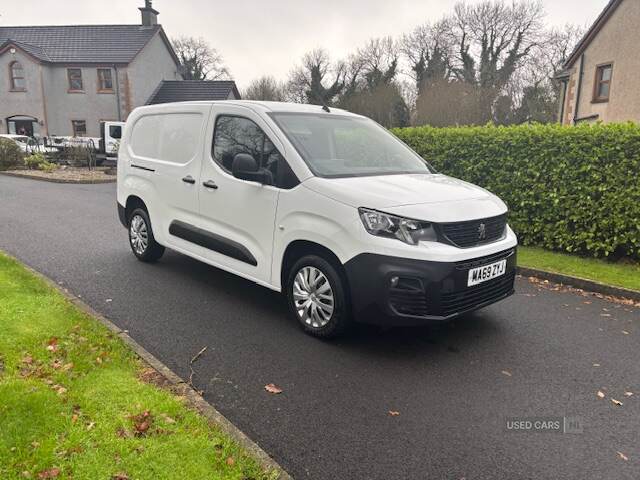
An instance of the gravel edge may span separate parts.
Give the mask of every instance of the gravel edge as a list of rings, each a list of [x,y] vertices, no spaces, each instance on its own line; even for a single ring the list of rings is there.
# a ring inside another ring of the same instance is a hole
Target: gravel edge
[[[62,184],[100,184],[115,183],[117,180],[115,176],[111,179],[83,180],[77,180],[54,178],[50,178],[34,175],[13,172],[3,171],[0,174],[7,176],[20,178],[24,178],[32,180]]]

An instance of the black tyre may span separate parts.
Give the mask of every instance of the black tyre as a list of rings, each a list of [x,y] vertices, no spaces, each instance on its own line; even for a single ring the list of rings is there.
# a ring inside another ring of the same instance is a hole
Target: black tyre
[[[134,255],[141,261],[150,263],[156,261],[161,258],[164,253],[165,248],[156,242],[153,233],[150,220],[147,212],[141,208],[137,208],[130,213],[128,221],[129,243]]]
[[[346,332],[352,323],[352,318],[347,283],[339,267],[324,258],[317,255],[308,255],[301,258],[294,263],[288,274],[285,290],[291,315],[297,320],[305,332],[318,338],[335,338]]]

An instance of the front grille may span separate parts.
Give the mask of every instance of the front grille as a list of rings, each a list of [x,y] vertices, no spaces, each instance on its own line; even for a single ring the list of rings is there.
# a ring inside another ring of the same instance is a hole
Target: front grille
[[[504,276],[461,291],[443,294],[441,297],[441,315],[447,316],[469,310],[479,305],[496,300],[510,293],[513,289],[515,278],[515,271]]]
[[[496,217],[463,222],[440,224],[440,228],[446,239],[454,245],[463,248],[468,248],[494,242],[499,240],[504,236],[506,227],[506,214]],[[480,234],[484,231],[484,235]]]

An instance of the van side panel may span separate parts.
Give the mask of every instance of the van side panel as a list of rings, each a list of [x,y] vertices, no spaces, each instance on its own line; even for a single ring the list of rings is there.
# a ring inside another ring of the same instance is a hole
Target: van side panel
[[[357,232],[360,220],[355,209],[317,193],[305,187],[304,183],[293,189],[281,192],[279,199],[276,220],[277,227],[274,234],[274,243],[271,279],[274,288],[281,289],[281,271],[284,254],[288,245],[297,240],[305,240],[319,244],[331,250],[343,264],[362,251],[361,241],[354,241],[354,231]]]
[[[198,189],[202,151],[202,141],[212,105],[192,104],[169,104],[136,109],[128,119],[120,151],[118,172],[119,194],[119,202],[122,206],[130,194],[140,197],[145,203],[149,212],[155,239],[164,246],[183,246],[184,240],[169,235],[169,227],[174,220],[189,223],[197,222],[199,208],[198,199]]]

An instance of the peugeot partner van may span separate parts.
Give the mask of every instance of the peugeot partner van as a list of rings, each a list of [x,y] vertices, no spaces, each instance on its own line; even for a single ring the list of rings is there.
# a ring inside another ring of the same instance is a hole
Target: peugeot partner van
[[[506,298],[514,292],[517,238],[507,223],[507,206],[498,198],[480,187],[437,173],[427,162],[384,128],[369,119],[342,110],[312,105],[228,100],[217,102],[186,102],[136,108],[127,120],[119,149],[117,194],[119,219],[127,229],[132,253],[144,263],[159,260],[166,247],[285,294],[292,317],[310,334],[320,337],[334,337],[345,331],[353,321],[390,325],[414,325],[447,320]]]

